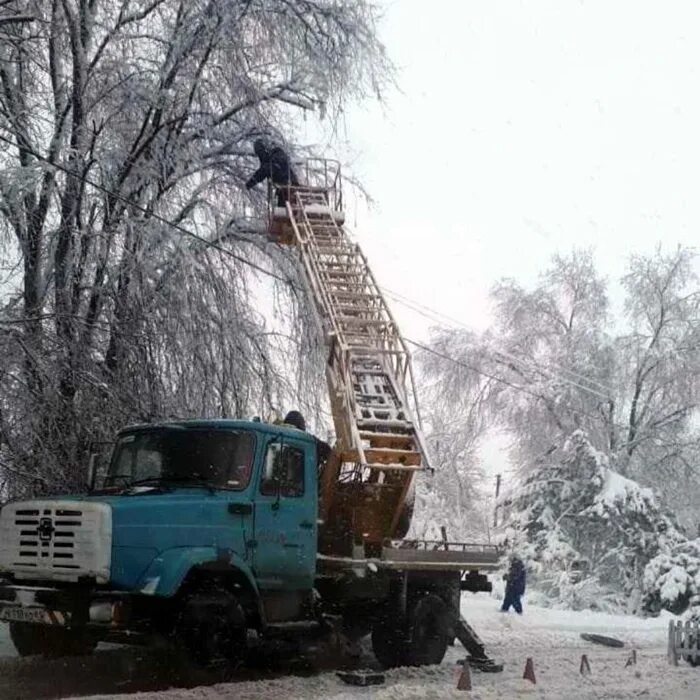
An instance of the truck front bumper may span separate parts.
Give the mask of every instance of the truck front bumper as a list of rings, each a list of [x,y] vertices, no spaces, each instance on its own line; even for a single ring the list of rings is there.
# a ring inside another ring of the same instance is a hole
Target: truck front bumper
[[[47,585],[29,585],[0,582],[0,622],[23,622],[46,625],[72,627],[97,627],[105,630],[125,628],[130,616],[130,595],[123,592],[103,590],[90,586],[77,586],[55,587]]]

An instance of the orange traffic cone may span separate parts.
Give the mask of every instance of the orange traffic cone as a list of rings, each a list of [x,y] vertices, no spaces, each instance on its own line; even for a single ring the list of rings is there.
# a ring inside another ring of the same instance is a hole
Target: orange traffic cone
[[[457,690],[470,691],[472,690],[470,667],[467,659],[465,659],[458,682],[457,686]]]
[[[625,668],[637,664],[637,655],[636,650],[633,649],[625,665]]]
[[[530,681],[534,684],[536,684],[536,680],[533,661],[531,657],[527,657],[525,667],[523,678]]]
[[[580,675],[591,675],[591,670],[590,665],[586,654],[583,654],[581,658],[580,671]]]

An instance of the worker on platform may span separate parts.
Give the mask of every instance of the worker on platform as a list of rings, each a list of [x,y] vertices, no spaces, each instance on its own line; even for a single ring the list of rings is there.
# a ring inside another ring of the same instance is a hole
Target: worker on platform
[[[302,413],[296,410],[292,410],[288,412],[283,421],[285,424],[290,425],[302,431],[306,431],[306,423]]]
[[[525,591],[526,583],[526,572],[524,564],[518,556],[513,554],[510,559],[510,565],[508,573],[503,577],[506,581],[506,586],[505,597],[501,608],[501,612],[508,612],[511,606],[515,609],[516,613],[522,614],[522,607],[521,598]]]
[[[277,204],[281,207],[285,206],[291,192],[290,188],[299,186],[299,181],[290,161],[289,156],[281,146],[275,144],[264,138],[258,138],[254,141],[253,148],[260,162],[260,166],[246,183],[246,188],[251,189],[264,180],[269,179],[277,192]]]

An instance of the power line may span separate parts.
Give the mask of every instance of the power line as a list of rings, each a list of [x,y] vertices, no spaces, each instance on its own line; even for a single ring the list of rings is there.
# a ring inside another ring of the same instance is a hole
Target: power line
[[[446,320],[459,327],[470,330],[469,326],[465,323],[453,317],[438,311],[387,288],[382,287],[383,291],[389,296],[399,303],[413,310],[428,319],[440,322],[441,319]],[[557,363],[551,363],[556,367],[565,372],[586,381],[607,391],[612,392],[610,387],[582,374],[576,372]],[[524,364],[528,362],[540,370],[545,371],[532,360],[528,358],[518,357],[507,352],[499,349],[498,353],[512,360],[520,362]],[[433,315],[432,318],[426,311]],[[565,377],[559,377],[566,381]]]
[[[543,397],[524,386],[513,383],[498,376],[490,373],[478,367],[471,365],[440,352],[420,342],[404,337],[406,342],[421,350],[429,353],[469,370],[541,400]],[[614,426],[626,431],[628,426],[612,421],[608,422],[602,416],[562,403],[558,403],[557,407],[576,414],[585,416]]]
[[[613,392],[611,388],[586,376],[564,367],[556,363],[552,364],[562,371],[609,392],[609,394],[604,394],[591,387],[580,384],[566,377],[539,366],[535,361],[528,358],[519,357],[501,349],[495,349],[494,355],[499,354],[512,361],[521,363],[525,367],[533,368],[553,378],[569,384],[608,401]],[[428,307],[386,288],[382,287],[383,291],[394,300],[430,320],[438,321],[442,318],[466,330],[471,330],[465,323]],[[422,311],[421,307],[428,312]],[[498,357],[493,358],[498,361]]]

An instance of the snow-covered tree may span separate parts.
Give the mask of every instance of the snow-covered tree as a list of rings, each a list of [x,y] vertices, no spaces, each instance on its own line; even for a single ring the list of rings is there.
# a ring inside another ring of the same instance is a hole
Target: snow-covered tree
[[[693,420],[700,406],[700,282],[693,266],[695,255],[691,250],[680,249],[670,255],[632,256],[629,273],[623,279],[626,295],[626,316],[631,330],[616,339],[616,368],[618,393],[615,399],[617,421],[623,425],[612,448],[624,473],[656,486],[677,507],[691,513],[700,505],[700,493],[697,486],[700,461],[700,434],[697,421]],[[689,524],[697,528],[697,518]]]
[[[424,365],[430,378],[445,391],[446,400],[459,391],[481,394],[480,405],[491,423],[513,438],[513,462],[528,469],[576,429],[584,429],[594,446],[614,460],[616,470],[645,484],[656,487],[665,504],[676,507],[683,522],[694,527],[699,494],[697,473],[700,446],[697,417],[700,389],[700,294],[691,251],[680,249],[673,253],[633,257],[623,283],[627,297],[624,319],[610,317],[606,285],[595,270],[590,251],[576,251],[567,257],[557,256],[532,291],[509,279],[497,285],[493,294],[497,319],[494,327],[481,336],[457,329],[440,329],[433,335],[432,348],[437,354],[428,356]]]
[[[575,607],[586,607],[625,602],[632,609],[640,610],[642,590],[646,592],[645,567],[661,551],[679,545],[686,540],[678,530],[674,521],[658,504],[651,489],[641,487],[612,469],[606,455],[594,448],[584,432],[578,429],[561,446],[540,459],[528,472],[520,485],[504,498],[507,517],[503,534],[506,545],[522,552],[532,571],[534,584],[546,593]]]
[[[281,307],[288,316],[299,316],[298,289],[290,291],[284,280],[296,278],[296,268],[285,254],[246,233],[250,228],[243,215],[251,203],[242,186],[254,167],[250,139],[265,132],[295,147],[295,119],[307,109],[337,114],[345,100],[378,93],[388,66],[374,30],[374,8],[364,0],[11,0],[2,4],[6,11],[35,17],[32,23],[3,25],[0,46],[0,267],[10,272],[0,296],[0,461],[14,491],[28,490],[38,483],[51,490],[79,483],[86,453],[124,422],[161,416],[220,415],[273,411],[288,392],[273,374],[271,359],[277,340],[254,303],[250,263],[275,270]],[[297,326],[292,345],[302,359],[318,357]],[[262,204],[262,190],[253,201]]]
[[[478,453],[478,449],[484,433],[484,419],[479,407],[479,397],[464,391],[455,392],[447,401],[441,383],[422,386],[420,390],[422,411],[426,432],[427,443],[434,473],[419,477],[413,531],[414,535],[431,539],[440,535],[440,526],[446,526],[450,539],[482,539],[488,535],[487,519],[491,516],[483,496],[484,476]]]
[[[607,429],[600,419],[606,419],[610,410],[607,386],[612,370],[608,338],[605,334],[608,302],[604,282],[597,276],[590,251],[576,251],[568,257],[555,256],[549,269],[542,274],[539,284],[531,292],[513,280],[502,280],[493,290],[496,324],[481,336],[457,329],[442,329],[435,332],[432,346],[440,355],[425,358],[428,372],[445,390],[479,392],[483,397],[479,404],[491,422],[504,428],[513,440],[515,460],[519,463],[532,464],[559,440],[581,427],[602,446],[606,445]]]

